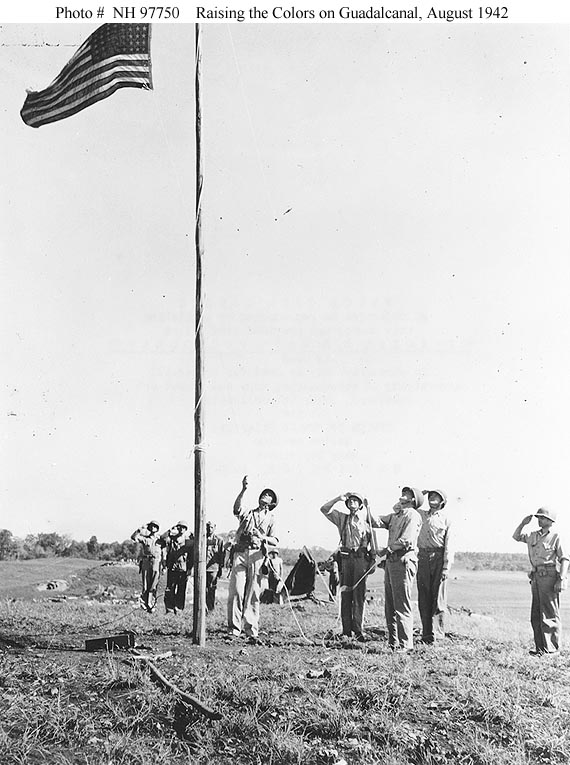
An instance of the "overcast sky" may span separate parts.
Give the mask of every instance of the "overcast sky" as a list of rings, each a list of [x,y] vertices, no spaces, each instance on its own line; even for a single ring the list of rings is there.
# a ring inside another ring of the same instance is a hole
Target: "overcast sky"
[[[249,503],[268,485],[279,493],[278,520],[282,545],[336,545],[336,531],[317,511],[322,503],[348,489],[366,494],[374,512],[388,513],[404,484],[447,490],[458,550],[525,551],[510,538],[520,518],[546,503],[567,516],[564,488],[569,455],[568,350],[570,342],[569,190],[570,79],[568,27],[560,25],[206,25],[203,32],[205,181],[206,511],[222,532],[233,528],[232,504],[245,472],[250,476]],[[50,530],[80,538],[122,539],[153,516],[165,526],[193,515],[194,157],[192,25],[154,25],[152,44],[154,92],[125,89],[70,119],[32,130],[18,117],[27,88],[41,89],[50,83],[95,25],[28,25],[0,27],[1,212],[0,333],[2,368],[0,524],[17,535]]]

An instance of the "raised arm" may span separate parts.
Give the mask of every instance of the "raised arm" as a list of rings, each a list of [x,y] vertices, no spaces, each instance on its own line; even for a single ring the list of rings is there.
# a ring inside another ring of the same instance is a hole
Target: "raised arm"
[[[337,502],[346,500],[346,495],[342,494],[327,502],[321,506],[320,510],[324,515],[328,516],[331,512],[334,506]]]
[[[242,487],[236,498],[234,503],[233,510],[234,515],[238,516],[241,511],[241,505],[242,499],[248,486],[248,480],[247,475],[242,478]]]
[[[522,520],[513,533],[513,540],[518,541],[526,542],[526,534],[522,535],[522,530],[528,523],[532,521],[534,515],[526,515]]]
[[[131,535],[131,540],[137,542],[141,541],[141,538],[148,536],[146,526],[143,525],[134,531]]]

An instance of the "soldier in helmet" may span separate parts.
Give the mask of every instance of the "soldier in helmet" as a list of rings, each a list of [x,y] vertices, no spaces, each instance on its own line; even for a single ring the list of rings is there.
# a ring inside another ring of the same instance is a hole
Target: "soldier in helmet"
[[[450,531],[451,523],[446,511],[444,510],[447,500],[446,494],[440,489],[433,489],[422,492],[428,497],[428,510],[418,508],[422,521],[418,539],[419,556],[417,577],[418,603],[422,624],[422,642],[430,644],[444,637],[445,633],[444,617],[447,610],[447,582],[449,570],[453,561],[453,553],[450,546]]]
[[[278,548],[271,548],[266,559],[267,577],[267,587],[261,592],[261,602],[264,604],[274,604],[283,605],[285,596],[284,591],[283,566],[283,561],[279,554]]]
[[[209,520],[206,524],[206,607],[208,612],[212,612],[215,606],[217,582],[221,576],[224,562],[224,544],[221,538],[214,533],[216,526]]]
[[[170,529],[161,536],[166,549],[165,566],[167,570],[167,578],[164,598],[166,613],[176,614],[184,609],[185,603],[187,579],[193,565],[193,535],[188,533],[188,523],[184,520],[180,520]]]
[[[514,539],[527,544],[531,570],[529,577],[532,589],[531,622],[534,635],[535,649],[530,651],[530,655],[557,654],[560,647],[561,625],[559,604],[560,592],[566,589],[569,564],[569,551],[564,545],[558,533],[551,529],[557,517],[555,512],[545,507],[540,507],[535,514],[525,516],[512,534]],[[539,530],[523,534],[522,529],[534,518],[538,520]]]
[[[361,495],[354,492],[347,492],[325,503],[319,510],[338,528],[340,536],[340,546],[338,551],[339,571],[341,594],[341,618],[343,635],[349,637],[353,635],[359,641],[364,642],[367,638],[363,630],[363,622],[365,606],[366,582],[368,574],[374,571],[376,566],[373,550],[372,526],[377,526],[370,515],[367,502]],[[334,505],[339,502],[345,502],[348,512],[335,509]]]
[[[386,556],[385,567],[385,612],[390,648],[398,652],[404,653],[413,648],[413,634],[412,587],[416,576],[418,556],[417,543],[421,520],[418,510],[424,499],[422,492],[412,487],[402,487],[400,498],[393,507],[393,514],[378,517],[380,527],[388,529],[388,546],[379,551],[379,555]]]
[[[159,525],[155,520],[151,521],[133,532],[131,539],[140,544],[141,548],[139,559],[139,570],[142,581],[142,589],[140,598],[141,608],[145,609],[150,613],[154,610],[156,603],[157,589],[160,576],[163,542],[158,533]]]
[[[260,494],[257,507],[249,510],[242,508],[242,499],[248,485],[247,475],[243,477],[241,490],[235,500],[233,511],[239,522],[235,538],[233,562],[229,586],[228,603],[228,631],[235,636],[240,635],[243,629],[251,644],[258,644],[260,602],[260,598],[263,575],[262,566],[268,550],[279,544],[275,532],[274,510],[278,503],[277,493],[272,489],[264,489]]]

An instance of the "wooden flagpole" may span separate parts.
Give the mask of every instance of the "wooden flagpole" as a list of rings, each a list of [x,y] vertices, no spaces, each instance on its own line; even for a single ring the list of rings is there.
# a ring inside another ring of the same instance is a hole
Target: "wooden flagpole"
[[[195,510],[194,529],[194,579],[193,602],[193,642],[201,646],[205,645],[206,606],[205,601],[206,578],[205,483],[205,459],[203,441],[204,422],[202,381],[204,368],[203,359],[203,305],[202,282],[202,260],[203,252],[201,207],[203,183],[202,148],[201,80],[202,76],[201,35],[200,25],[195,23],[195,136],[196,158],[196,196],[195,241],[196,278],[195,285],[195,399],[194,422],[194,495]]]

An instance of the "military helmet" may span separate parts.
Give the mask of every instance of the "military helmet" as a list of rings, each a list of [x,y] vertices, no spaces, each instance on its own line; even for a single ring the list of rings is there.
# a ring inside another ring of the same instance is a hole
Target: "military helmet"
[[[541,517],[546,518],[552,521],[552,522],[556,522],[557,518],[557,515],[555,511],[553,511],[546,507],[540,507],[535,514],[535,517],[539,518]]]
[[[261,502],[261,498],[266,494],[272,495],[273,499],[269,506],[272,511],[278,504],[278,497],[276,493],[272,488],[266,488],[260,493],[258,502]]]
[[[413,494],[414,500],[414,505],[415,509],[420,508],[423,503],[424,499],[424,495],[423,495],[422,491],[416,488],[408,486],[403,486],[401,492],[409,491]]]
[[[360,494],[353,492],[351,492],[346,495],[345,503],[348,508],[348,503],[351,498],[358,500],[361,506],[364,504],[364,500],[362,496]]]
[[[439,489],[429,489],[427,493],[428,497],[428,501],[429,499],[429,495],[430,493],[434,493],[438,494],[441,498],[442,499],[441,508],[442,508],[446,505],[447,501],[447,496],[445,492],[443,490]]]

